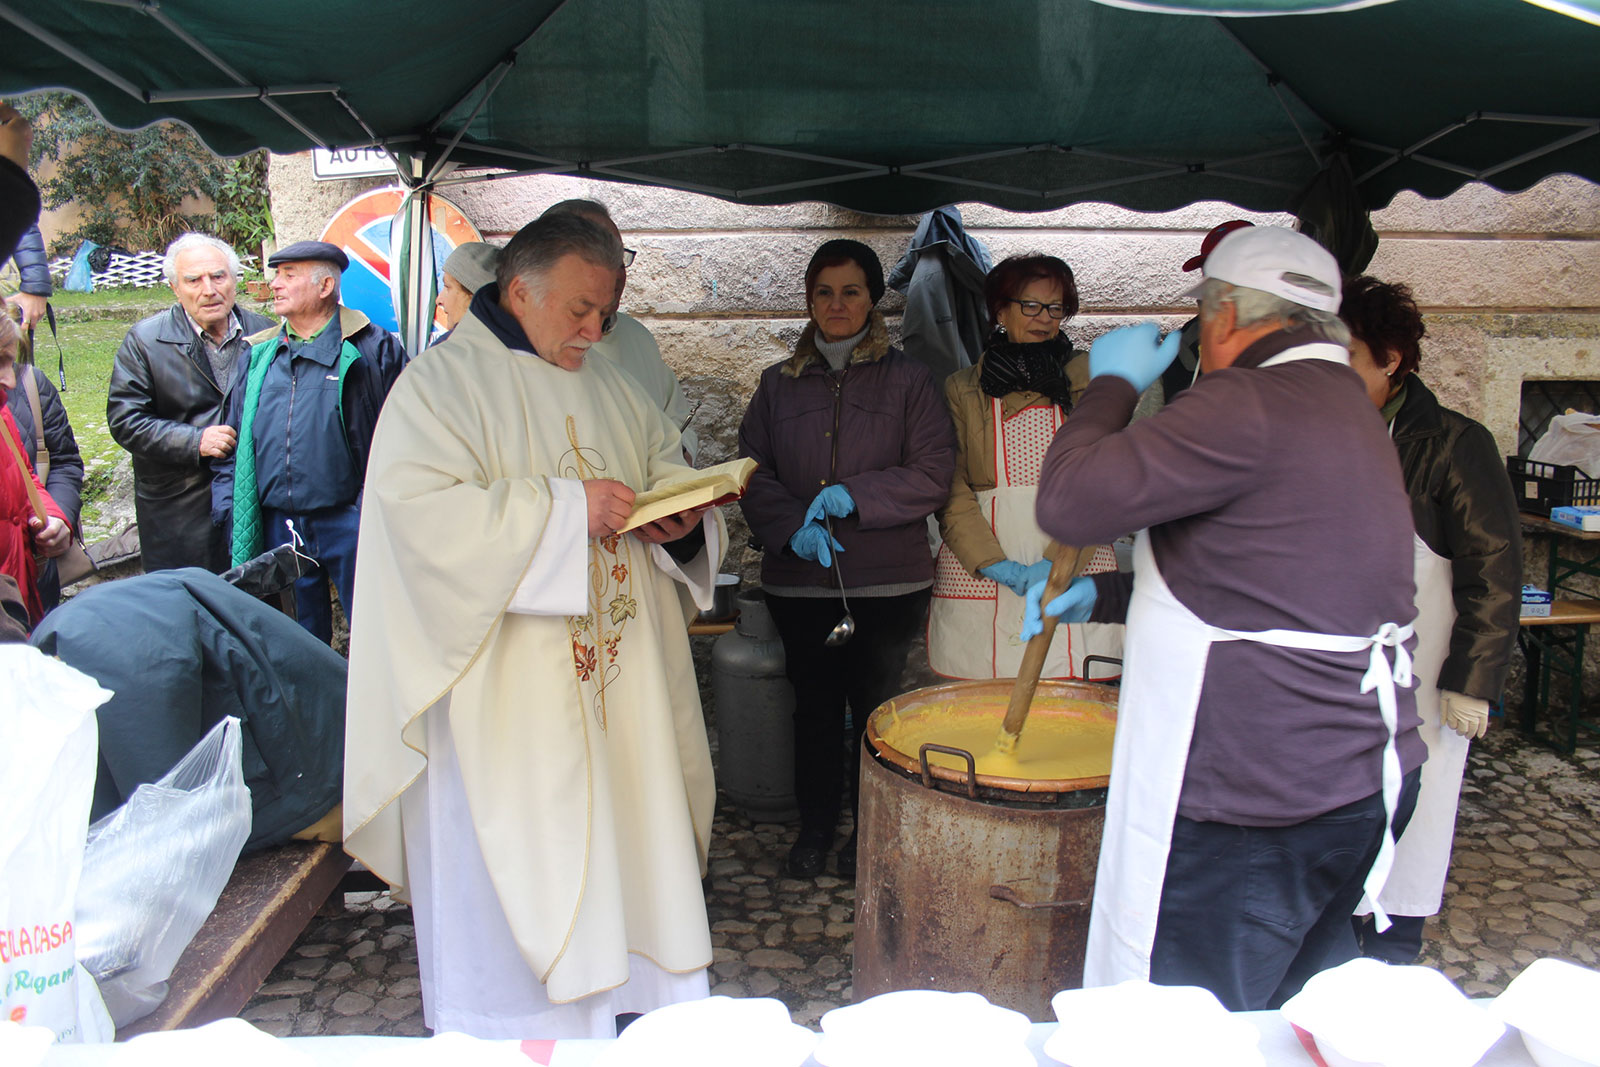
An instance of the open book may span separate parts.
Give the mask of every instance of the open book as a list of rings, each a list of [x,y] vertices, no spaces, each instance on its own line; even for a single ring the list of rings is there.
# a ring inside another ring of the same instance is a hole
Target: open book
[[[692,475],[670,480],[636,496],[631,514],[619,532],[625,532],[648,523],[692,509],[730,502],[741,497],[758,465],[754,460],[746,458],[724,463],[698,471]]]

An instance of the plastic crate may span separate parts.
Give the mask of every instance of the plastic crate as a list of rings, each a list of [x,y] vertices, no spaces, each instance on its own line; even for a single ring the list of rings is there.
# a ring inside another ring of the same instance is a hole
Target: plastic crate
[[[1513,456],[1507,458],[1507,470],[1521,511],[1548,516],[1552,508],[1566,506],[1600,505],[1600,479],[1587,477],[1575,466],[1539,462]]]

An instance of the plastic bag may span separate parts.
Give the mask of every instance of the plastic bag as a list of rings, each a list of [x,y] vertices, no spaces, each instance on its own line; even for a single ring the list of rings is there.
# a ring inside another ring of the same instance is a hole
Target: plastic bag
[[[0,823],[0,1019],[50,1029],[60,1042],[109,1041],[112,1035],[91,979],[76,963],[74,899],[78,890],[96,765],[98,732],[95,709],[112,695],[88,676],[24,644],[0,644],[0,750],[7,754],[1,779],[7,815]]]
[[[1583,413],[1570,413],[1552,417],[1546,431],[1533,446],[1527,458],[1532,461],[1575,466],[1581,469],[1584,475],[1591,478],[1600,478],[1600,419],[1596,415]]]
[[[161,781],[140,785],[124,805],[90,826],[78,899],[78,956],[96,980],[114,1023],[120,1027],[152,1012],[165,997],[172,968],[214,907],[251,830],[252,808],[242,769],[242,735],[238,718],[224,717]]]
[[[94,289],[93,272],[89,260],[91,254],[100,247],[93,241],[84,241],[75,254],[62,288],[67,291],[90,292]]]

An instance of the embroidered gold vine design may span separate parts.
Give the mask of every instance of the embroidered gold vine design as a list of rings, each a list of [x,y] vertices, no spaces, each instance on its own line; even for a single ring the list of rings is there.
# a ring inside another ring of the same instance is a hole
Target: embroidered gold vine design
[[[637,617],[638,606],[631,590],[632,563],[630,542],[621,534],[612,534],[591,543],[588,571],[591,604],[605,604],[603,612],[568,617],[568,628],[572,646],[574,671],[580,682],[595,686],[593,712],[602,731],[607,730],[607,689],[622,673],[617,660],[620,641],[628,619]],[[572,447],[560,464],[562,476],[593,479],[607,468],[599,451],[579,445],[574,418],[569,415],[566,420],[567,437]]]

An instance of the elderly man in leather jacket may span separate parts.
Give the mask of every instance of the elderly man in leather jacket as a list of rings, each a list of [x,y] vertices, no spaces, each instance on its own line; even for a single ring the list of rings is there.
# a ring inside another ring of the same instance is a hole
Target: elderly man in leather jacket
[[[242,377],[237,368],[249,351],[248,335],[273,326],[271,319],[234,305],[240,265],[232,248],[214,237],[190,232],[168,246],[163,271],[179,303],[132,326],[116,354],[106,409],[111,436],[134,456],[135,502],[145,571],[197,565],[217,573],[229,566],[226,542],[211,518],[212,461],[230,456],[237,442],[234,430],[222,424],[226,401]]]

